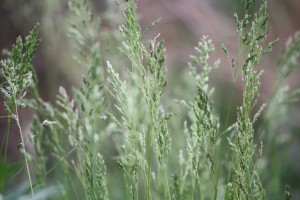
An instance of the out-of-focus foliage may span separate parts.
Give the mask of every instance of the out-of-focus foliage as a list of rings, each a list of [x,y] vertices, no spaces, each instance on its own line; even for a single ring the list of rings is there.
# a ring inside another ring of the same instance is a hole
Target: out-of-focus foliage
[[[296,126],[289,122],[289,108],[298,101],[299,89],[290,89],[285,83],[286,78],[294,73],[299,65],[299,35],[295,34],[278,57],[279,73],[271,97],[261,104],[261,79],[264,75],[261,70],[263,58],[270,53],[277,40],[266,41],[270,31],[268,24],[267,1],[243,0],[235,17],[238,46],[234,48],[231,42],[223,41],[222,47],[232,67],[232,75],[226,78],[242,89],[241,98],[234,88],[216,84],[213,74],[228,64],[219,61],[211,62],[219,48],[214,46],[212,40],[205,35],[195,48],[197,55],[191,56],[191,61],[179,73],[167,65],[168,41],[164,42],[159,34],[149,41],[150,30],[158,26],[160,20],[156,20],[145,27],[139,24],[139,12],[134,1],[98,2],[82,0],[69,1],[41,1],[21,2],[24,8],[23,17],[30,21],[31,12],[40,22],[42,43],[37,52],[37,60],[32,60],[39,41],[36,27],[23,42],[19,37],[11,51],[5,51],[6,58],[1,62],[1,90],[6,112],[1,118],[8,120],[3,131],[5,140],[1,146],[1,153],[5,151],[0,167],[6,173],[0,173],[0,198],[39,199],[43,198],[64,199],[289,199],[296,197],[298,176],[288,177],[288,153],[292,146],[293,134],[282,135],[281,129],[290,134]],[[18,132],[22,141],[18,146],[25,162],[10,164],[7,154],[9,137]],[[43,79],[39,68],[34,69],[33,64],[39,63],[41,55],[48,59],[46,73],[50,78],[48,83],[52,93],[49,103],[44,97]],[[10,185],[22,180],[30,183],[11,190]],[[231,95],[218,99],[216,94],[220,88]],[[21,113],[24,107],[32,113],[33,117],[22,118]],[[62,71],[68,79],[56,77],[60,66],[64,66]],[[124,19],[111,19],[116,11],[124,14]],[[21,124],[23,119],[31,121],[29,126]],[[235,98],[240,100],[239,107],[233,104]],[[12,132],[13,123],[17,124],[18,130]],[[184,13],[177,13],[175,16],[184,18]],[[123,23],[117,31],[115,23]],[[34,12],[34,8],[41,8],[42,12]],[[68,86],[74,80],[75,88]],[[26,177],[18,179],[26,171]],[[192,1],[185,6],[190,6],[196,2]],[[180,36],[175,42],[182,43]],[[14,0],[5,6],[14,5]],[[231,99],[228,104],[226,97]],[[53,190],[52,185],[58,185]],[[22,10],[22,6],[15,8]]]

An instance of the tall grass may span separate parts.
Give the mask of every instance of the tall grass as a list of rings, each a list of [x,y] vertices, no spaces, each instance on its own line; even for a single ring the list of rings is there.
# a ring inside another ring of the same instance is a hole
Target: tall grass
[[[9,167],[6,150],[12,121],[18,125],[21,142],[19,147],[24,156],[24,164],[29,182],[28,188],[19,194],[26,198],[48,198],[49,194],[40,195],[54,184],[58,186],[50,199],[118,199],[155,199],[271,199],[267,192],[274,192],[264,185],[272,184],[272,180],[262,180],[261,175],[269,170],[260,167],[260,160],[267,160],[269,164],[277,163],[275,154],[277,141],[273,131],[281,124],[277,116],[285,112],[287,105],[297,100],[299,89],[288,93],[288,87],[283,85],[283,81],[299,64],[299,34],[290,40],[277,62],[282,66],[269,102],[259,105],[260,79],[264,72],[258,67],[263,56],[271,51],[277,40],[265,43],[270,30],[268,26],[267,1],[262,0],[257,11],[252,12],[255,1],[243,1],[245,16],[234,15],[237,26],[238,54],[234,55],[223,43],[222,48],[232,65],[232,78],[233,82],[240,78],[243,86],[242,104],[238,107],[236,123],[230,125],[226,122],[221,122],[214,106],[214,89],[209,85],[210,73],[220,67],[220,59],[212,62],[210,58],[215,51],[215,47],[209,36],[203,36],[195,49],[196,55],[191,55],[191,62],[188,63],[191,83],[196,89],[186,89],[195,98],[191,101],[179,100],[180,111],[169,110],[164,95],[167,87],[167,76],[166,59],[164,43],[159,34],[149,41],[144,41],[143,32],[137,21],[136,6],[135,2],[130,0],[118,6],[124,7],[124,24],[119,27],[122,37],[120,51],[128,61],[123,63],[127,66],[117,66],[108,60],[99,41],[101,20],[94,16],[88,0],[72,0],[69,4],[69,19],[68,34],[74,50],[74,58],[86,71],[79,88],[68,90],[60,86],[55,103],[44,102],[37,89],[38,79],[31,63],[38,44],[38,26],[26,37],[24,43],[19,36],[11,52],[6,52],[6,58],[1,61],[1,75],[4,80],[1,84],[1,90],[7,113],[8,122],[1,148],[4,153],[3,164]],[[25,134],[21,126],[18,109],[24,106],[35,111],[30,128],[30,132]],[[291,199],[291,194],[287,188],[285,195],[278,193],[285,188],[281,184],[276,190],[277,199]],[[177,140],[179,136],[186,138],[181,149],[175,148],[172,142]],[[36,155],[29,155],[24,136],[29,138]],[[109,143],[114,145],[108,149],[116,152],[116,156],[111,153],[107,156],[103,147]],[[170,127],[175,121],[182,128],[176,131]],[[259,129],[253,128],[259,118],[263,121]],[[177,113],[189,113],[182,122]],[[0,193],[6,191],[6,182],[2,182]],[[267,141],[273,141],[271,146],[262,145]],[[11,194],[6,192],[3,198],[8,199]],[[115,173],[119,176],[117,180],[112,180]],[[221,124],[225,125],[225,131],[220,130]],[[111,163],[116,165],[120,168],[115,170]],[[178,87],[172,84],[171,89]],[[30,162],[34,165],[31,171]],[[236,111],[228,109],[230,113]]]

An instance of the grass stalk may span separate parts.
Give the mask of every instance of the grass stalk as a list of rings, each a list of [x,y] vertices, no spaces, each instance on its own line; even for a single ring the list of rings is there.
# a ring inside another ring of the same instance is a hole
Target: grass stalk
[[[16,116],[15,117],[16,123],[18,127],[21,140],[23,152],[24,153],[25,163],[27,173],[29,181],[31,193],[33,198],[35,196],[34,193],[33,186],[32,182],[31,175],[30,171],[27,157],[26,152],[26,146],[24,138],[23,133],[19,120],[19,116],[17,106],[15,109]],[[15,105],[17,105],[17,102],[15,102]]]
[[[166,165],[165,167],[165,164],[163,168],[165,169],[163,169],[164,173],[164,177],[166,190],[167,194],[169,200],[171,200],[171,196],[169,188],[169,183],[168,178]]]
[[[224,154],[225,145],[227,140],[226,139],[226,134],[224,134],[222,138],[221,146],[219,156],[219,160],[218,165],[217,174],[214,187],[214,200],[218,199],[217,198],[217,194],[218,184],[220,172],[221,167],[222,157]],[[233,86],[232,89],[228,105],[228,109],[227,111],[225,124],[224,131],[226,131],[228,127],[230,113],[231,111],[233,97],[235,93],[235,89]],[[227,184],[229,182],[228,178],[227,180]],[[225,194],[225,199],[226,199],[226,195]],[[227,192],[224,193],[226,194]]]
[[[7,118],[8,122],[7,120],[7,126],[5,130],[5,131],[4,139],[1,145],[1,150],[0,152],[2,152],[3,148],[3,144],[4,146],[4,162],[6,162],[7,151],[9,139],[9,135],[11,123],[11,118],[9,117]],[[9,111],[8,116],[11,116],[11,114]]]
[[[148,139],[147,137],[148,143],[148,150],[147,155],[148,153],[147,160],[147,164],[148,168],[147,169],[147,177],[148,181],[147,188],[147,200],[150,200],[151,198],[151,167],[152,151],[152,141],[151,130],[149,130],[148,133]]]

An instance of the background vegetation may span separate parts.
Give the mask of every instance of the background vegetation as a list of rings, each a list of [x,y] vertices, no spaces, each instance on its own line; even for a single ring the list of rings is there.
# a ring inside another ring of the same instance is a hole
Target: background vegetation
[[[138,16],[135,10],[135,4],[120,2],[102,2],[74,1],[68,2],[42,1],[22,2],[8,1],[2,4],[2,29],[12,27],[26,32],[27,38],[18,38],[11,49],[12,43],[4,45],[10,50],[3,52],[1,67],[1,93],[4,107],[1,113],[1,191],[3,199],[15,199],[21,196],[30,199],[54,198],[61,199],[216,199],[290,199],[290,193],[296,199],[299,192],[298,132],[297,83],[292,81],[299,63],[299,34],[292,35],[285,46],[277,45],[274,54],[269,54],[278,37],[269,34],[268,13],[265,1],[242,1],[225,10],[227,4],[222,5],[222,12],[216,12],[219,2],[209,3],[203,1],[201,5],[206,8],[211,20],[202,21],[197,11],[191,12],[193,17],[188,17],[184,9],[199,5],[193,1],[179,7],[168,5],[168,1],[161,2],[162,8],[157,7],[159,1],[152,2],[152,7],[143,2]],[[164,7],[180,21],[177,36],[168,33],[174,25],[161,13]],[[224,31],[213,34],[214,30],[221,30],[215,24],[220,16],[224,17]],[[145,17],[150,11],[143,10],[143,4],[163,18]],[[186,43],[195,44],[200,40],[193,53]],[[292,84],[291,90],[286,84],[289,76]],[[193,54],[188,64],[184,64],[189,54]],[[200,33],[210,34],[210,37],[200,37]],[[276,60],[277,69],[270,68],[276,64],[271,60]],[[29,32],[38,20],[39,25]],[[273,79],[273,71],[279,71]],[[235,19],[235,28],[230,18]],[[137,23],[140,15],[142,24]],[[15,12],[19,15],[8,15]],[[164,25],[165,29],[157,30]],[[182,51],[176,52],[179,46]],[[166,53],[170,52],[166,61]]]

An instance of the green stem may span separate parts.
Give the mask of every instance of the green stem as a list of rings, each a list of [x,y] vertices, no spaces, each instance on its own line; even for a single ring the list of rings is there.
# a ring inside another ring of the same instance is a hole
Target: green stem
[[[146,172],[143,167],[143,172],[146,182],[145,180],[147,187],[147,188],[151,187],[149,185],[148,177]],[[150,194],[150,200],[151,198],[151,192]]]
[[[226,142],[226,134],[224,134],[222,138],[221,148],[219,156],[218,168],[217,173],[215,180],[214,187],[214,200],[218,199],[217,198],[217,188],[219,179],[221,164],[222,157]],[[229,106],[228,107],[226,119],[225,126],[225,132],[228,127],[230,112],[231,112],[232,102],[235,90],[233,86],[229,102]],[[226,200],[226,196],[225,194],[225,198]]]
[[[148,166],[147,174],[148,180],[148,185],[147,190],[148,188],[147,195],[147,199],[150,200],[151,198],[151,156],[152,158],[151,152],[152,140],[151,135],[151,131],[149,131],[148,134],[148,158],[147,162]]]
[[[1,145],[1,149],[0,151],[1,153],[3,149],[3,145],[5,146],[4,149],[4,162],[6,161],[7,151],[8,146],[9,134],[10,130],[11,118],[11,113],[12,115],[11,111],[8,111],[8,115],[7,115],[8,117],[7,126],[5,130],[4,140],[3,141]]]
[[[167,192],[169,200],[171,200],[171,197],[169,187],[168,179],[167,174],[167,170],[165,165],[164,168],[164,172],[165,182],[167,190]]]
[[[29,166],[26,154],[25,142],[24,141],[23,133],[22,129],[20,125],[18,111],[17,107],[15,108],[16,114],[16,120],[15,118],[18,127],[19,129],[19,131],[21,139],[22,147],[24,151],[24,155],[25,159],[26,170],[28,175],[30,186],[32,196],[34,197],[34,193],[33,189],[31,176],[30,173]],[[17,105],[16,101],[15,104],[16,105]]]
[[[148,190],[147,199],[150,200],[151,198],[151,168],[152,150],[152,131],[154,126],[155,128],[155,120],[154,115],[155,117],[154,111],[155,107],[154,109],[153,106],[152,107],[150,102],[149,109],[149,114],[148,112],[149,118],[147,119],[150,119],[148,126],[148,157],[147,161],[148,167],[148,174],[147,172],[148,178]]]
[[[46,175],[47,176],[53,171],[54,171],[55,168],[63,161],[64,161],[64,159],[70,156],[76,149],[76,147],[75,147],[72,149],[63,157],[55,164],[49,169]]]
[[[136,189],[136,193],[135,196],[136,194],[136,199],[139,199],[139,190],[138,192],[139,188],[138,185],[139,181],[138,177],[139,178],[138,174],[137,174],[135,186],[136,187],[135,191]]]
[[[194,196],[195,184],[195,178],[196,177],[192,176],[192,200],[194,200]]]

